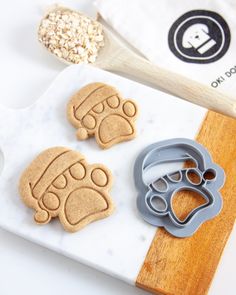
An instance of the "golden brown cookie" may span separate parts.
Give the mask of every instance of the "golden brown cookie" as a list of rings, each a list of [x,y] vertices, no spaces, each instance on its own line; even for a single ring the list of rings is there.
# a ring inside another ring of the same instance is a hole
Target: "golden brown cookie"
[[[34,216],[35,221],[40,224],[46,224],[54,217],[58,217],[65,230],[72,232],[77,231],[91,222],[109,216],[113,211],[113,203],[108,193],[111,188],[112,182],[112,175],[106,167],[100,164],[88,164],[82,154],[64,147],[55,147],[46,150],[39,154],[36,158],[23,173],[20,179],[19,187],[19,191],[23,201],[27,206],[33,208],[36,212]]]
[[[75,128],[77,128],[77,138],[80,140],[84,140],[91,136],[95,136],[98,145],[103,148],[108,148],[117,143],[133,139],[136,135],[136,131],[134,123],[136,119],[138,110],[135,101],[123,99],[117,89],[108,85],[101,83],[91,83],[79,90],[69,101],[67,109],[67,113],[68,119]]]

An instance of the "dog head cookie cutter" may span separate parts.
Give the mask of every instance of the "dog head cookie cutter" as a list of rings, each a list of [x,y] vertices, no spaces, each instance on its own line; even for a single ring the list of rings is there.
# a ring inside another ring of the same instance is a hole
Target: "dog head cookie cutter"
[[[171,234],[178,237],[187,237],[192,235],[199,227],[204,222],[212,218],[218,214],[222,207],[222,199],[219,190],[224,184],[225,177],[224,170],[213,162],[211,157],[207,150],[200,144],[193,140],[181,138],[176,138],[155,143],[150,145],[141,152],[136,160],[134,168],[134,178],[136,187],[138,191],[137,204],[138,209],[144,220],[153,225],[163,227]],[[187,190],[199,193],[207,202],[192,210],[184,220],[180,220],[176,215],[173,209],[172,198],[175,194],[182,190]],[[189,160],[195,164],[195,168],[186,168],[178,169],[149,181],[145,180],[145,175],[150,169],[160,165],[172,163],[182,163]],[[194,180],[190,175],[194,175],[197,180]]]

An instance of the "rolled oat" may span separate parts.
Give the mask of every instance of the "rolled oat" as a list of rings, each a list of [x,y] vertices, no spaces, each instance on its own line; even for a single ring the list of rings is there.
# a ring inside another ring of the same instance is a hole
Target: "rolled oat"
[[[42,20],[39,26],[38,33],[38,39],[50,52],[70,63],[93,63],[96,59],[100,48],[104,46],[104,36],[101,24],[78,12],[65,8],[58,7],[50,11]]]

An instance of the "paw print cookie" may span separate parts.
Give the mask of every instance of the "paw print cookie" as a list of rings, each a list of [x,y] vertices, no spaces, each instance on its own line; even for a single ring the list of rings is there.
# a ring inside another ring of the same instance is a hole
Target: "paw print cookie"
[[[112,182],[112,175],[106,167],[100,164],[88,164],[83,156],[78,152],[62,147],[55,147],[43,151],[29,166],[23,173],[20,179],[19,187],[19,191],[23,201],[27,206],[35,210],[34,219],[36,223],[41,224],[49,223],[52,218],[58,217],[65,230],[71,232],[75,232],[82,228],[91,222],[109,216],[113,211],[113,203],[108,193],[111,188]]]
[[[77,130],[77,138],[80,140],[84,140],[91,136],[95,136],[98,145],[102,148],[108,148],[117,143],[133,139],[136,135],[135,122],[137,115],[137,106],[134,101],[123,99],[117,89],[108,85],[101,83],[91,83],[79,90],[71,99],[68,104],[67,111],[68,120]]]

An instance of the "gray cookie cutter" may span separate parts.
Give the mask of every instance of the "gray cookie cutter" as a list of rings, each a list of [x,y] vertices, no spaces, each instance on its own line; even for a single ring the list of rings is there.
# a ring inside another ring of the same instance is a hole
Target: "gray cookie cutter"
[[[134,178],[136,187],[138,191],[137,204],[138,209],[145,221],[158,227],[163,227],[171,234],[178,237],[187,237],[192,235],[199,227],[202,223],[212,218],[218,214],[222,207],[222,199],[219,190],[223,185],[225,180],[225,175],[224,170],[213,162],[211,157],[207,150],[200,144],[193,140],[182,138],[176,138],[155,143],[150,145],[141,152],[136,160],[134,167]],[[185,219],[181,221],[175,214],[172,205],[172,198],[177,192],[182,190],[188,190],[197,192],[204,197],[207,202],[191,211]],[[151,168],[161,164],[184,162],[189,161],[195,163],[195,168],[182,168],[174,172],[168,173],[149,183],[145,180],[144,175]],[[194,181],[189,175],[194,174],[198,181]],[[212,178],[207,177],[211,174]]]

